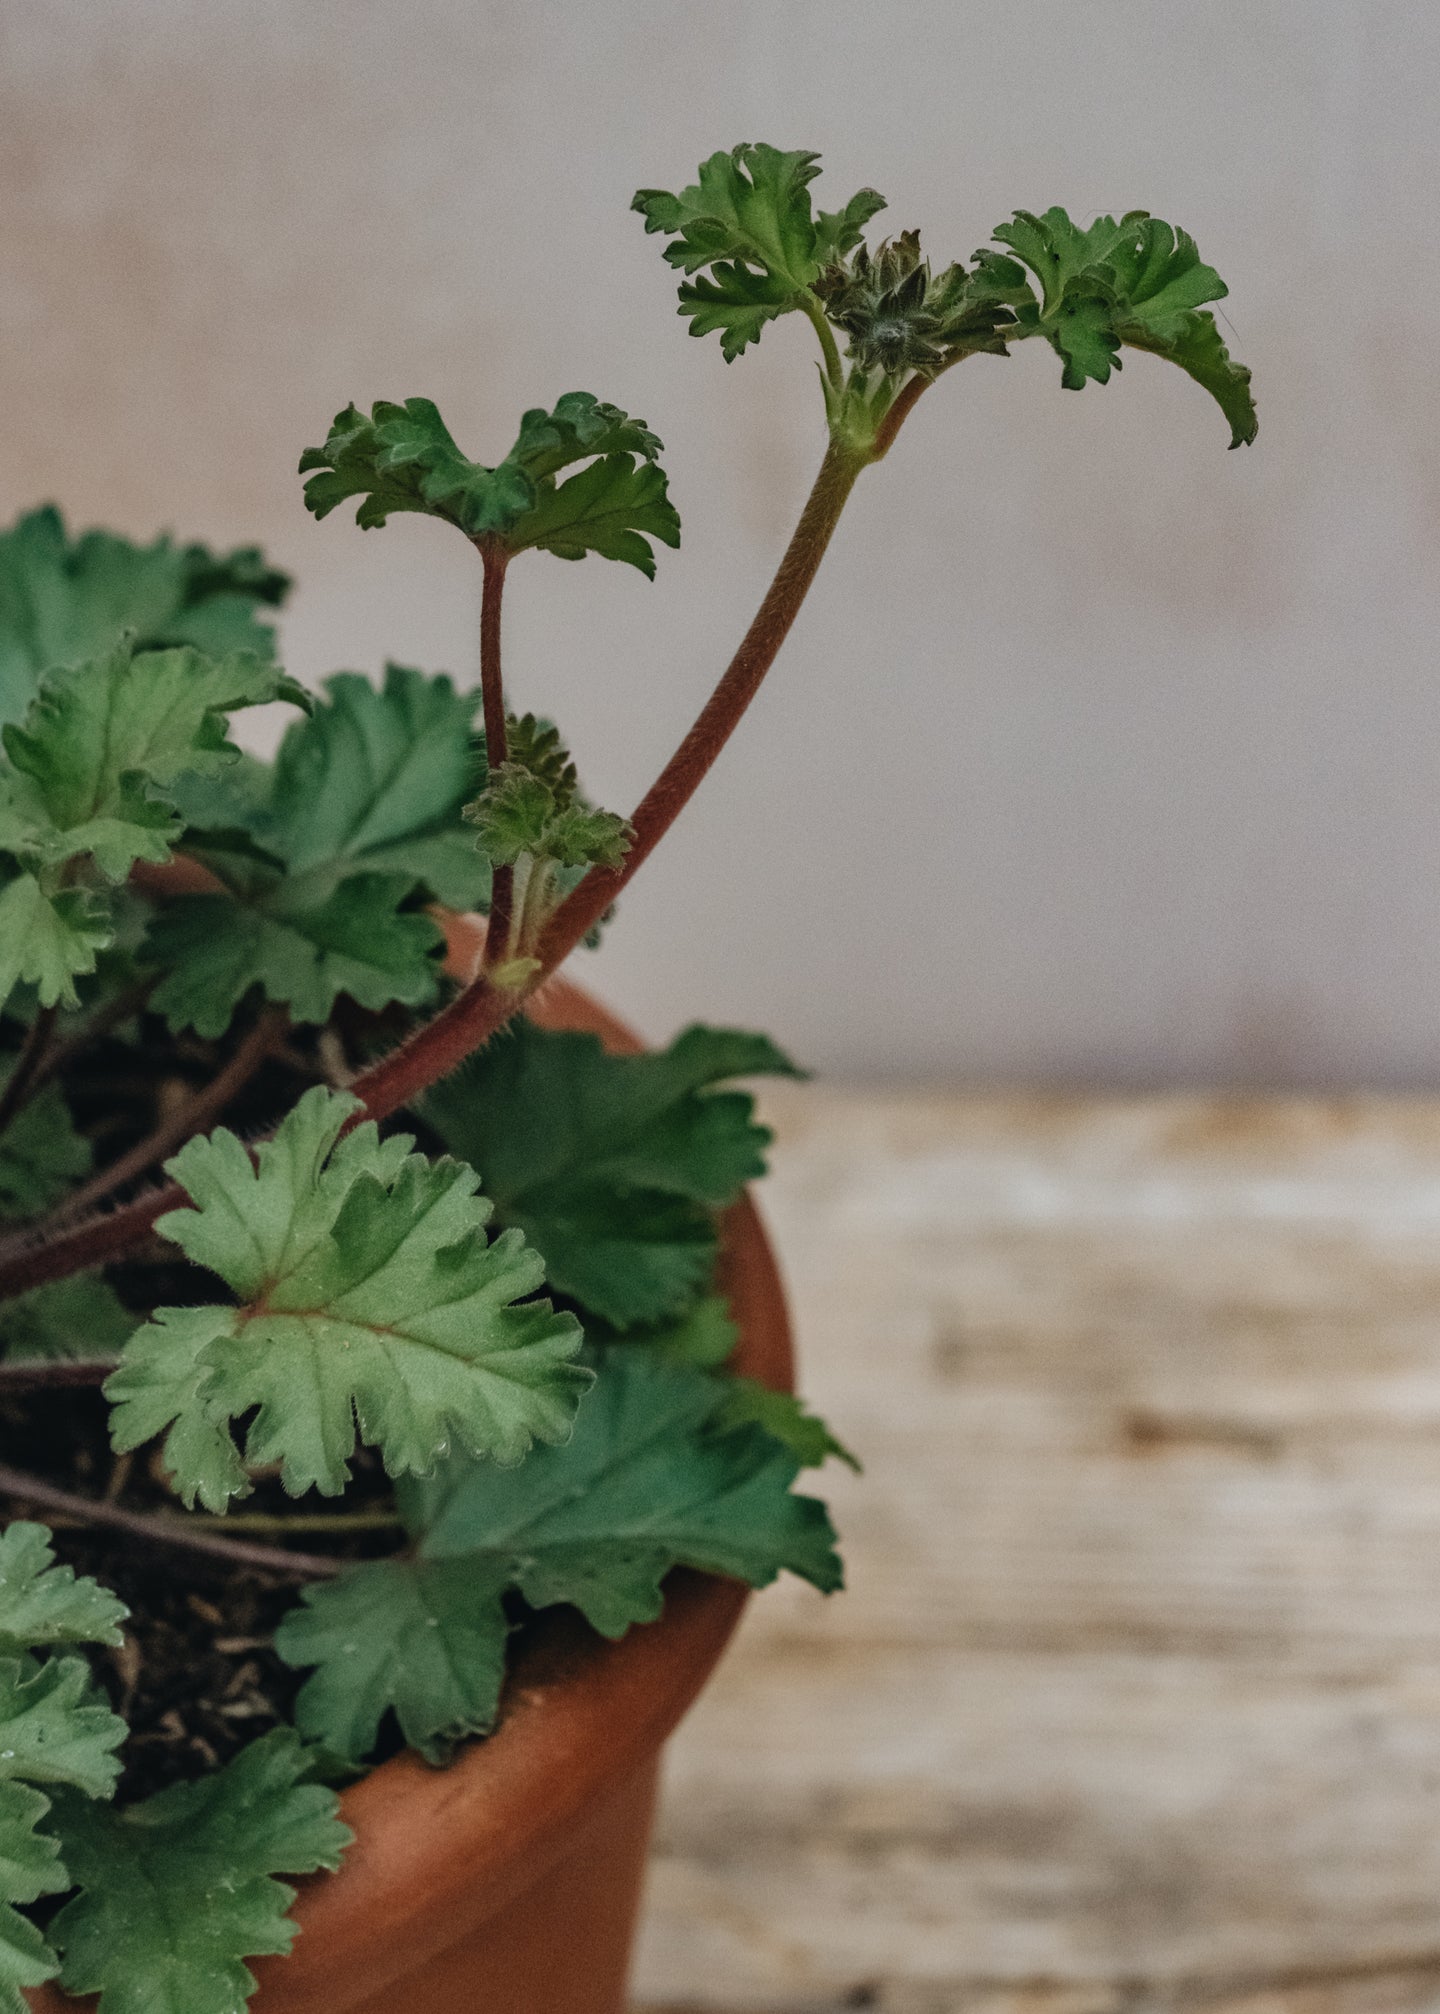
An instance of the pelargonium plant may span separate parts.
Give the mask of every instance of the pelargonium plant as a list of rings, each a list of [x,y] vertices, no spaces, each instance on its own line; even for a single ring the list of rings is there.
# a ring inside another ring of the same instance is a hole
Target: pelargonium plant
[[[795,1479],[845,1449],[803,1406],[731,1373],[735,1330],[716,1280],[718,1215],[763,1168],[767,1137],[738,1081],[793,1067],[765,1037],[694,1025],[661,1052],[625,1056],[526,1016],[533,995],[597,931],[722,749],[782,645],[851,491],[937,381],[965,360],[1047,342],[1070,389],[1108,382],[1128,348],[1171,360],[1217,400],[1236,446],[1256,435],[1248,371],[1232,361],[1208,306],[1226,291],[1188,236],[1142,211],[1077,226],[1062,209],[1016,213],[972,259],[933,270],[916,231],[866,242],[884,199],[866,188],[834,212],[812,205],[817,156],[750,144],[712,155],[679,194],[642,189],[633,205],[680,276],[680,312],[733,361],[791,314],[816,337],[827,444],[813,489],[757,615],[688,734],[629,818],[595,806],[555,725],[506,708],[501,599],[511,566],[533,554],[622,561],[648,577],[681,530],[652,430],[586,391],[523,413],[513,445],[491,465],[469,458],[426,398],[347,407],[299,464],[316,519],[353,500],[364,529],[415,511],[463,537],[479,559],[479,690],[393,664],[380,684],[343,672],[312,696],[278,669],[266,617],[289,585],[259,554],[68,532],[55,509],[35,511],[0,538],[0,1041],[0,1296],[0,1493],[15,1515],[0,1538],[0,2010],[46,1979],[116,2010],[223,2014],[249,1996],[248,1958],[289,1948],[287,1876],[338,1866],[348,1846],[334,1786],[406,1744],[437,1765],[494,1725],[510,1635],[538,1612],[566,1604],[611,1638],[660,1613],[666,1574],[679,1563],[761,1586],[786,1569],[829,1591],[842,1577],[827,1512]],[[266,703],[294,710],[273,763],[240,754],[229,716]],[[478,972],[461,982],[443,964],[449,914],[489,917]]]

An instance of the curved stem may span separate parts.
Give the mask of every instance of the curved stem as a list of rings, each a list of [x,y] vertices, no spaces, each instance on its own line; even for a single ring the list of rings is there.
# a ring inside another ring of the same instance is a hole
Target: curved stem
[[[242,1084],[253,1074],[284,1030],[284,1010],[266,1010],[224,1069],[172,1118],[64,1202],[48,1222],[66,1225],[41,1240],[42,1227],[36,1224],[0,1249],[0,1302],[45,1284],[104,1264],[137,1247],[161,1215],[186,1203],[186,1193],[173,1181],[140,1196],[117,1210],[70,1225],[69,1218],[140,1174],[214,1118]]]
[[[27,1102],[41,1080],[40,1074],[50,1047],[58,1015],[58,1005],[40,1010],[28,1031],[14,1066],[0,1094],[0,1135],[5,1131]]]
[[[289,1019],[284,1009],[272,1006],[264,1010],[223,1068],[140,1141],[62,1200],[44,1223],[56,1226],[87,1210],[126,1183],[143,1174],[194,1135],[205,1130],[260,1068],[283,1035]]]
[[[551,917],[538,946],[539,967],[520,988],[497,988],[484,973],[409,1040],[357,1077],[351,1087],[372,1119],[385,1118],[449,1073],[512,1017],[530,993],[549,976],[599,919],[643,863],[713,765],[778,653],[820,564],[848,496],[865,462],[851,449],[832,440],[795,531],[760,608],[709,701],[634,815],[635,839],[621,869],[591,871]],[[4,1270],[0,1266],[0,1294],[4,1291]]]
[[[538,947],[540,964],[521,987],[497,987],[484,970],[433,1019],[355,1078],[350,1088],[363,1102],[366,1117],[382,1121],[450,1073],[515,1015],[529,995],[555,971],[633,877],[713,765],[777,655],[821,563],[841,512],[867,457],[832,439],[796,529],[755,618],[707,704],[634,815],[636,839],[620,870],[592,870],[551,917]],[[115,1258],[138,1243],[163,1213],[185,1204],[185,1192],[173,1182],[105,1217],[93,1218],[48,1241],[0,1254],[0,1300]]]
[[[488,538],[475,541],[483,563],[480,659],[487,767],[491,777],[507,759],[508,747],[501,653],[501,610],[509,553]],[[503,960],[508,953],[513,903],[513,866],[497,866],[493,870],[488,929],[484,958],[486,968]]]
[[[149,1544],[182,1548],[214,1558],[234,1566],[249,1566],[287,1577],[314,1579],[338,1576],[349,1562],[345,1560],[221,1538],[208,1530],[195,1529],[178,1517],[127,1511],[119,1506],[77,1494],[0,1463],[0,1495],[43,1511],[121,1532]]]
[[[20,1358],[0,1360],[0,1392],[83,1387],[99,1385],[116,1369],[116,1359],[34,1359]]]
[[[592,870],[555,912],[540,943],[543,969],[552,970],[613,903],[689,801],[739,723],[784,642],[821,563],[844,506],[867,458],[840,442],[832,441],[785,555],[747,633],[699,716],[633,815],[635,838],[621,868]]]
[[[807,291],[800,296],[802,307],[815,328],[823,352],[825,374],[830,384],[837,389],[843,384],[844,370],[834,335],[821,303],[812,293]]]

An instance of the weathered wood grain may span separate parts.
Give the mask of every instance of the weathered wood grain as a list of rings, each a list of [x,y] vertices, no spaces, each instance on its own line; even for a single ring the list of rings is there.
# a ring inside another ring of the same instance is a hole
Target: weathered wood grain
[[[807,1390],[869,1464],[862,1482],[834,1469],[825,1480],[846,1537],[852,1590],[830,1603],[794,1586],[767,1593],[673,1756],[637,1982],[640,2004],[672,2013],[826,2014],[860,2006],[898,2014],[1114,2014],[1152,2006],[1266,2014],[1393,2014],[1440,2006],[1440,1103],[902,1098],[800,1088],[769,1100],[780,1138],[768,1206],[795,1299]]]

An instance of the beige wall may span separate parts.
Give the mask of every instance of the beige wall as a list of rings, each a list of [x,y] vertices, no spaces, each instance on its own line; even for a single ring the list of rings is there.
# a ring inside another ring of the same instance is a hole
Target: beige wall
[[[677,186],[702,153],[745,137],[823,149],[837,193],[874,181],[942,255],[967,254],[1012,206],[1151,207],[1189,227],[1230,280],[1238,352],[1255,366],[1264,426],[1257,448],[1227,455],[1223,421],[1178,373],[1138,357],[1111,388],[1064,395],[1048,353],[974,362],[929,398],[893,458],[867,477],[776,679],[666,852],[648,867],[596,968],[608,991],[656,1033],[696,1013],[770,1025],[810,1062],[856,1073],[1110,1080],[1262,1078],[1432,1084],[1440,1074],[1435,526],[1440,272],[1434,245],[1440,14],[1424,5],[1295,0],[1179,5],[1120,0],[855,0],[556,5],[370,0],[11,0],[0,30],[2,511],[54,494],[77,520],[265,543],[301,579],[284,644],[302,675],[395,657],[472,674],[476,573],[458,540],[418,520],[372,535],[303,514],[293,460],[345,400],[429,393],[481,458],[503,452],[520,409],[580,385],[643,413],[663,436],[687,538],[654,585],[601,562],[517,568],[508,621],[514,693],[563,719],[604,802],[633,800],[708,687],[763,585],[819,453],[821,430],[804,325],[785,322],[736,367],[685,334],[657,248],[625,208],[637,183]]]

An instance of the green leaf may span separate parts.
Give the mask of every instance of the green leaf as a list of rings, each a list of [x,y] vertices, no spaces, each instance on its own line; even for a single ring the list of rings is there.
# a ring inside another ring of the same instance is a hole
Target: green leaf
[[[802,1400],[793,1394],[777,1392],[755,1380],[735,1377],[727,1381],[724,1397],[712,1420],[717,1430],[726,1431],[755,1424],[786,1448],[801,1467],[822,1467],[830,1456],[837,1457],[859,1474],[863,1468],[857,1457],[832,1434],[825,1422],[808,1412]]]
[[[116,1359],[136,1322],[106,1283],[94,1275],[81,1274],[41,1286],[0,1306],[0,1357],[11,1360]]]
[[[50,1933],[64,1960],[62,1984],[69,1993],[100,1993],[100,2014],[237,2014],[255,1988],[246,1958],[288,1953],[296,1931],[288,1915],[295,1891],[274,1877],[336,1869],[352,1836],[338,1817],[335,1792],[304,1780],[308,1763],[292,1730],[278,1729],[241,1752],[225,1769],[195,1782],[178,1784],[120,1813],[67,1800],[57,1806],[66,1863],[80,1892],[57,1916]]]
[[[33,1095],[0,1135],[0,1218],[26,1218],[44,1213],[90,1171],[91,1159],[90,1143],[75,1131],[66,1100],[58,1082],[51,1081]],[[8,1080],[11,1071],[7,1067],[0,1081]],[[0,1321],[9,1311],[2,1309]]]
[[[18,1783],[0,1780],[0,2014],[30,2014],[28,2003],[21,1997],[21,1988],[35,1988],[59,1973],[59,1960],[39,1929],[11,1905],[31,1903],[43,1896],[61,1892],[70,1884],[59,1858],[59,1842],[38,1829],[50,1810],[50,1800],[39,1792]]]
[[[242,1487],[227,1423],[253,1412],[244,1452],[251,1465],[278,1463],[287,1489],[340,1493],[358,1436],[381,1449],[389,1474],[424,1474],[452,1444],[505,1463],[518,1461],[535,1441],[564,1439],[591,1374],[572,1361],[581,1341],[577,1322],[528,1297],[543,1283],[543,1262],[515,1231],[488,1243],[483,1228],[492,1212],[470,1168],[413,1154],[406,1135],[383,1141],[368,1122],[339,1137],[359,1109],[357,1100],[317,1087],[306,1094],[252,1161],[239,1140],[225,1129],[190,1143],[167,1166],[196,1204],[162,1218],[156,1228],[233,1290],[238,1306],[164,1311],[136,1334],[105,1390],[115,1403],[111,1434],[119,1451],[138,1445],[174,1419],[164,1452],[183,1496],[217,1510]]]
[[[463,910],[486,902],[491,871],[461,819],[465,801],[485,778],[483,748],[471,727],[480,695],[456,693],[451,680],[390,664],[381,690],[354,673],[327,680],[324,701],[288,731],[272,769],[250,761],[214,779],[187,779],[175,794],[189,827],[184,844],[226,883],[228,894],[174,898],[153,922],[145,952],[166,973],[153,1002],[176,1030],[190,1025],[211,1036],[222,1033],[251,986],[288,1007],[294,1020],[325,1022],[343,991],[368,1008],[425,1004],[435,996],[444,933],[413,905],[424,894]]]
[[[579,786],[576,769],[553,726],[529,715],[507,721],[507,760],[491,770],[487,787],[463,815],[478,828],[480,849],[494,865],[512,865],[524,856],[569,868],[620,864],[634,836],[627,820],[591,806]]]
[[[94,1693],[88,1668],[78,1657],[59,1657],[38,1664],[28,1653],[34,1648],[90,1642],[119,1643],[124,1607],[94,1582],[55,1564],[47,1529],[21,1520],[0,1530],[0,2014],[29,2014],[21,1993],[57,1975],[58,1957],[37,1927],[17,1913],[18,1908],[71,1885],[56,1839],[43,1827],[51,1812],[51,1799],[35,1786],[67,1785],[94,1797],[111,1796],[120,1766],[114,1753],[126,1730]]]
[[[490,1730],[497,1712],[509,1628],[502,1597],[511,1577],[509,1562],[468,1558],[431,1561],[411,1558],[381,1561],[351,1568],[285,1615],[275,1638],[277,1652],[294,1667],[319,1667],[296,1699],[296,1720],[302,1734],[357,1764],[371,1753],[385,1712],[394,1709],[406,1742],[433,1764],[443,1764],[458,1740]]]
[[[480,694],[456,692],[450,679],[389,664],[382,689],[357,674],[342,673],[325,681],[325,703],[289,729],[276,759],[269,793],[251,827],[252,837],[283,860],[289,875],[334,882],[357,872],[404,874],[451,908],[472,908],[488,894],[488,874],[461,822],[461,808],[483,778],[484,762],[472,729]]]
[[[701,164],[695,184],[675,194],[653,189],[638,191],[631,206],[644,217],[646,230],[675,238],[665,251],[666,260],[687,276],[708,271],[709,277],[680,285],[680,313],[689,317],[693,336],[719,331],[726,362],[758,339],[767,321],[801,306],[823,268],[859,244],[864,225],[886,203],[874,190],[860,190],[840,212],[813,214],[809,186],[819,173],[818,154],[804,151],[784,152],[764,144],[744,144],[715,154]]]
[[[43,673],[58,666],[75,664],[110,651],[128,630],[141,648],[193,643],[214,656],[243,650],[267,657],[273,654],[273,631],[255,617],[258,605],[282,603],[289,584],[286,576],[268,567],[254,547],[218,557],[197,544],[179,550],[165,537],[145,548],[101,530],[69,538],[58,510],[48,506],[22,517],[0,537],[0,722],[22,718]]]
[[[48,895],[34,875],[21,872],[0,889],[0,1001],[4,1001],[18,984],[34,986],[40,1006],[78,1006],[80,997],[74,981],[95,972],[98,954],[112,943],[115,932],[110,912],[91,891],[76,888]]]
[[[77,1579],[71,1566],[56,1564],[47,1528],[37,1524],[14,1520],[0,1532],[0,1655],[43,1646],[95,1643],[118,1645],[124,1640],[119,1626],[128,1612],[110,1592],[88,1577]]]
[[[207,1039],[222,1035],[250,988],[260,986],[267,1000],[285,1005],[296,1022],[325,1024],[342,992],[371,1011],[393,1003],[419,1006],[434,998],[444,934],[430,916],[401,907],[411,898],[414,883],[405,875],[367,874],[348,879],[318,901],[283,880],[248,903],[223,895],[185,896],[173,900],[157,913],[146,938],[145,957],[165,972],[149,1003],[176,1031],[190,1026]]]
[[[210,772],[237,758],[238,750],[226,739],[226,712],[280,697],[282,674],[255,655],[209,659],[190,648],[138,653],[124,643],[105,656],[47,676],[22,726],[8,725],[2,735],[12,768],[0,798],[0,846],[47,866],[88,853],[110,880],[122,880],[137,859],[163,861],[180,826],[173,808],[151,794],[185,772]]]
[[[698,1301],[674,1322],[650,1332],[633,1332],[626,1342],[653,1349],[664,1359],[708,1370],[717,1370],[729,1361],[739,1343],[739,1330],[731,1316],[727,1302],[720,1295],[710,1295]]]
[[[766,1038],[700,1027],[688,1029],[665,1052],[629,1057],[608,1056],[592,1035],[547,1032],[520,1020],[428,1097],[421,1108],[451,1151],[477,1167],[501,1222],[519,1227],[544,1254],[550,1284],[618,1329],[654,1323],[681,1312],[712,1272],[717,1248],[713,1211],[731,1202],[746,1181],[762,1173],[769,1132],[755,1124],[749,1095],[712,1088],[732,1077],[798,1073]]]
[[[62,1657],[39,1663],[26,1659],[0,1658],[0,1780],[20,1779],[35,1785],[68,1785],[94,1798],[110,1796],[120,1769],[114,1752],[125,1733],[124,1726],[95,1695],[89,1668],[80,1658]]]
[[[651,538],[673,548],[680,544],[680,517],[669,500],[666,475],[655,464],[614,453],[598,459],[561,485],[539,485],[536,504],[515,526],[505,542],[512,552],[541,548],[565,559],[579,560],[592,551],[606,558],[631,564],[652,580],[657,572]]]
[[[433,1753],[459,1733],[485,1731],[495,1714],[508,1622],[500,1593],[513,1584],[534,1607],[574,1604],[600,1632],[615,1637],[661,1613],[663,1576],[682,1563],[763,1586],[788,1569],[828,1591],[841,1583],[832,1530],[822,1504],[789,1492],[798,1464],[757,1426],[715,1435],[708,1426],[724,1387],[691,1367],[661,1363],[645,1352],[625,1348],[608,1354],[567,1446],[539,1450],[517,1470],[499,1470],[452,1456],[430,1480],[401,1486],[401,1507],[420,1542],[418,1558],[350,1569],[336,1581],[309,1588],[277,1633],[276,1648],[288,1663],[319,1668],[301,1691],[296,1712],[303,1731],[357,1758],[370,1750],[384,1709],[396,1708],[408,1740]],[[409,1662],[407,1648],[424,1636],[441,1640],[419,1665]]]
[[[1247,368],[1233,362],[1204,303],[1224,298],[1228,291],[1216,270],[1202,263],[1193,238],[1143,211],[1132,211],[1118,220],[1104,215],[1082,230],[1058,206],[1040,215],[1022,210],[992,234],[1016,254],[1015,260],[983,250],[975,255],[995,294],[1014,303],[1021,328],[1044,334],[1063,360],[1062,385],[1077,390],[1092,380],[1103,383],[1121,366],[1121,345],[1146,350],[1175,362],[1216,398],[1232,427],[1231,447],[1254,441],[1258,427]],[[1029,270],[1041,288],[1039,301],[1024,283],[1016,261]]]
[[[569,393],[548,413],[538,408],[525,412],[515,445],[494,468],[470,460],[461,452],[431,400],[377,401],[368,419],[353,405],[338,415],[323,447],[307,449],[301,459],[306,505],[320,519],[349,497],[360,498],[356,521],[365,529],[382,525],[395,512],[414,511],[439,517],[474,539],[487,539],[509,553],[538,547],[575,560],[590,551],[635,565],[653,578],[652,538],[678,546],[680,520],[668,500],[666,480],[656,461],[662,445],[644,424],[586,393]],[[583,460],[591,464],[557,487],[556,473]]]

